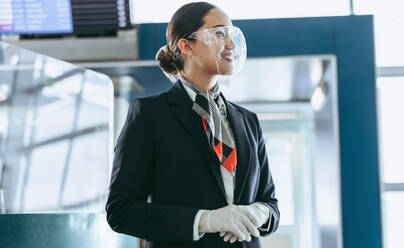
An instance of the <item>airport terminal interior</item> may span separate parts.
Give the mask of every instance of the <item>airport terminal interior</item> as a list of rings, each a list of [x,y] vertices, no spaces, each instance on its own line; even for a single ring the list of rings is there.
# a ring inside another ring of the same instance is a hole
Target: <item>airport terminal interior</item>
[[[404,104],[404,56],[402,27],[404,5],[401,1],[351,0],[218,1],[208,1],[221,8],[244,33],[247,46],[247,57],[239,75],[217,77],[221,92],[230,101],[256,113],[260,124],[281,214],[279,226],[275,232],[260,238],[263,248],[403,248],[404,196],[404,162],[400,140],[404,139],[404,118],[400,110]],[[106,220],[106,204],[113,165],[115,144],[128,117],[128,108],[136,99],[162,93],[171,89],[173,82],[161,71],[154,54],[166,43],[166,25],[177,8],[192,1],[131,0],[0,0],[0,247],[140,247],[145,247],[145,239],[112,231]]]

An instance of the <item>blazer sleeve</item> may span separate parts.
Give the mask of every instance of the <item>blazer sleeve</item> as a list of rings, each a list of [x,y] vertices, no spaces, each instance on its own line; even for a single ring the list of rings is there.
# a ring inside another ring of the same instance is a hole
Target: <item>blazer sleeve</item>
[[[199,209],[182,206],[160,204],[147,201],[153,185],[153,172],[155,151],[153,135],[152,109],[149,106],[150,102],[145,101],[146,99],[137,99],[130,105],[126,121],[118,138],[114,151],[115,152],[108,197],[106,205],[107,220],[111,228],[115,231],[151,241],[182,243],[196,243],[193,240],[193,229],[194,219]]]
[[[265,224],[259,228],[260,235],[264,237],[276,231],[279,225],[280,213],[278,207],[278,201],[275,195],[275,186],[271,174],[269,166],[265,143],[262,132],[262,129],[260,125],[256,114],[254,112],[254,115],[257,127],[258,147],[258,156],[260,167],[260,176],[258,189],[257,194],[255,201],[261,203],[265,205],[270,209],[271,215]]]

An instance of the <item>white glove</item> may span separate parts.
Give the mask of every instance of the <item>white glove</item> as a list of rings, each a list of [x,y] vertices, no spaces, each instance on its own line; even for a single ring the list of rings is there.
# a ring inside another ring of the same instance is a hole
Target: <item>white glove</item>
[[[218,232],[229,232],[236,236],[241,241],[245,240],[250,241],[251,239],[250,233],[251,234],[256,237],[259,237],[259,232],[256,227],[252,222],[246,215],[240,206],[232,205],[228,205],[228,206],[214,210],[209,210],[203,213],[200,220],[198,228],[199,232],[213,233]]]
[[[242,211],[257,228],[260,227],[268,220],[269,216],[269,209],[265,206],[263,204],[257,203],[252,203],[254,204],[246,205],[239,205],[239,207]],[[239,241],[244,241],[240,239],[237,236],[230,232],[221,232],[220,235],[224,240],[225,242],[230,241],[230,243],[233,243],[238,240]]]

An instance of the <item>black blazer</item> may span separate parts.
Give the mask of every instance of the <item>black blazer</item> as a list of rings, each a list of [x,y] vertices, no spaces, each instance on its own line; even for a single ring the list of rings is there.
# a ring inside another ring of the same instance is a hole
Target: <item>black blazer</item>
[[[169,91],[153,96],[136,99],[130,106],[126,121],[118,138],[116,146],[109,194],[106,206],[107,220],[112,229],[118,232],[145,239],[147,247],[168,248],[194,247],[203,248],[228,247],[261,247],[260,239],[252,237],[251,242],[224,242],[218,233],[207,233],[199,241],[193,241],[193,227],[195,215],[199,209],[217,209],[227,205],[224,186],[220,170],[220,162],[208,144],[200,116],[192,110],[192,102],[180,81],[177,81]],[[273,215],[271,225],[268,232],[260,231],[261,236],[266,236],[275,231],[279,223],[279,213],[275,190],[270,171],[262,132],[256,114],[228,101],[221,95],[226,105],[228,120],[232,128],[236,144],[237,158],[236,183],[234,197],[234,205],[245,205],[257,202],[263,203],[269,207]],[[267,227],[267,222],[261,227]]]

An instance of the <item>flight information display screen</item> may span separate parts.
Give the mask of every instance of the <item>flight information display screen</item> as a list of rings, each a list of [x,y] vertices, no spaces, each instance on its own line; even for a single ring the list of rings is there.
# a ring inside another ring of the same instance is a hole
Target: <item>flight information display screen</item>
[[[29,34],[46,34],[69,33],[73,32],[73,26],[70,0],[0,0],[0,33]]]
[[[132,28],[130,17],[130,4],[129,0],[71,0],[71,4],[73,20],[74,33],[78,35],[87,35],[94,34],[105,35],[109,33],[115,33],[117,30],[128,29]]]

